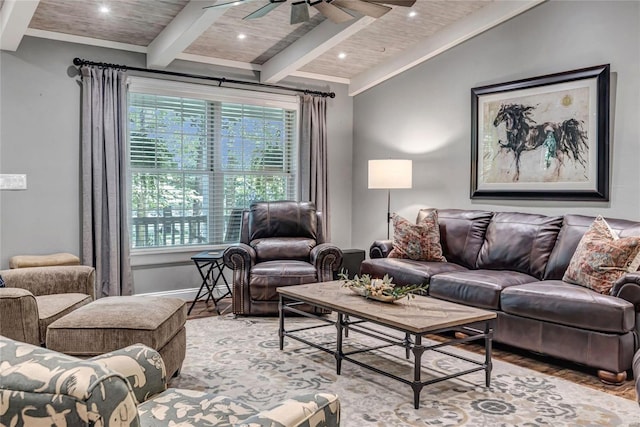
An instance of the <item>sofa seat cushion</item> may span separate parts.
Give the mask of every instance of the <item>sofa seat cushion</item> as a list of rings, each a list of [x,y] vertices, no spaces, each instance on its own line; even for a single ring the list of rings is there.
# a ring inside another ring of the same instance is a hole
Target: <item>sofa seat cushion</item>
[[[293,260],[288,260],[284,261],[268,261],[255,264],[251,270],[250,277],[249,293],[252,300],[261,301],[277,301],[280,295],[276,292],[277,287],[304,284],[317,282],[317,272],[315,268],[312,264],[306,262]]]
[[[245,403],[238,400],[199,391],[171,388],[138,405],[138,412],[141,427],[153,427],[163,425],[185,425],[232,426],[237,424],[257,413],[257,410]]]
[[[504,312],[533,319],[589,330],[610,333],[627,333],[635,328],[635,312],[633,304],[620,298],[600,294],[586,288],[557,280],[544,281],[514,286],[504,290],[501,295],[501,307]]]
[[[401,285],[428,283],[433,275],[446,272],[467,271],[465,267],[454,263],[446,262],[436,262],[416,261],[408,259],[385,258],[379,259],[370,259],[362,262],[360,269],[361,274],[367,274],[375,278],[381,278],[386,274],[392,278],[394,284]]]
[[[55,321],[77,309],[92,302],[92,297],[86,294],[76,293],[65,293],[63,294],[42,295],[35,297],[37,303],[38,309],[40,336],[44,343],[48,326]]]
[[[186,321],[186,309],[184,300],[177,298],[131,296],[113,296],[99,299],[74,311],[50,324],[47,331],[46,344],[47,348],[67,354],[83,357],[95,356],[137,343],[141,343],[159,351],[182,330]]]
[[[439,274],[431,278],[429,289],[429,296],[476,307],[496,310],[500,309],[500,295],[503,290],[509,287],[537,281],[535,277],[520,272],[504,270],[472,270]]]

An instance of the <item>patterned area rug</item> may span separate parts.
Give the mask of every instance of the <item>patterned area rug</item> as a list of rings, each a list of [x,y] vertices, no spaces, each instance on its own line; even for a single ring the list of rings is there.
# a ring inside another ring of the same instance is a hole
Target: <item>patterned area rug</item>
[[[283,351],[278,349],[277,318],[234,318],[230,315],[189,320],[187,324],[187,354],[180,377],[171,380],[170,386],[206,391],[239,398],[258,408],[266,408],[289,397],[313,390],[335,392],[340,396],[342,407],[342,425],[349,427],[372,426],[584,426],[627,426],[640,427],[640,407],[634,402],[495,359],[490,390],[485,388],[483,371],[427,386],[422,390],[419,410],[414,409],[411,387],[344,360],[341,375],[335,374],[335,360],[332,355],[288,338]],[[404,359],[404,349],[393,347],[358,356],[359,360],[412,379],[412,366]],[[439,376],[471,368],[469,363],[438,353],[426,352],[423,357],[423,381],[435,374]],[[310,341],[327,344],[335,341],[335,328],[327,327],[303,332]],[[344,342],[356,348],[379,343],[368,337],[354,333]],[[287,318],[287,328],[311,325],[313,321],[305,318]],[[482,360],[482,356],[459,349],[451,350],[476,360]]]

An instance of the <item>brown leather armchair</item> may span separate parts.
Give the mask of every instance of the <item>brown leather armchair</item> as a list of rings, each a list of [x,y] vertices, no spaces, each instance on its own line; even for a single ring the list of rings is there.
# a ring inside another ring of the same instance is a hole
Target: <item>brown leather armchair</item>
[[[277,201],[279,202],[257,202],[252,204],[249,210],[243,212],[239,243],[227,248],[224,253],[224,264],[233,271],[233,313],[245,315],[252,314],[258,315],[277,314],[279,296],[275,288],[279,287],[329,281],[333,280],[333,274],[342,263],[342,251],[334,245],[325,242],[322,230],[322,214],[316,211],[315,205],[310,202]]]

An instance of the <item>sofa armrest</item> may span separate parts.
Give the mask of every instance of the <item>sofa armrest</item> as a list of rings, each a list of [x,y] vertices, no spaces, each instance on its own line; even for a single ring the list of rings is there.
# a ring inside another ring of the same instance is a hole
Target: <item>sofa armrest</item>
[[[635,272],[633,273],[628,273],[619,278],[614,284],[610,292],[610,295],[621,298],[633,304],[636,312],[640,312],[640,272]]]
[[[318,275],[318,281],[321,282],[329,281],[333,280],[333,272],[338,270],[342,262],[342,251],[335,245],[328,243],[323,243],[312,248],[310,255],[310,261],[314,266]]]
[[[90,360],[120,374],[128,379],[138,403],[144,402],[152,396],[162,392],[167,388],[165,365],[159,353],[153,349],[142,344],[136,344],[108,353],[91,358]]]
[[[0,363],[0,400],[2,404],[2,420],[10,421],[6,425],[67,425],[72,426],[109,425],[110,421],[117,420],[119,425],[138,426],[139,422],[135,397],[128,382],[123,376],[96,363],[79,359],[36,346],[16,341],[0,335],[0,348],[2,348],[2,363]]]
[[[265,410],[242,421],[239,425],[244,427],[273,426],[295,427],[302,426],[329,427],[338,427],[340,424],[340,404],[338,396],[334,394],[324,393],[302,395],[289,399],[269,410]]]
[[[369,255],[371,259],[378,258],[386,258],[393,248],[393,240],[377,240],[372,243],[369,251]]]
[[[26,289],[18,288],[0,288],[0,335],[23,342],[36,345],[40,345],[39,314],[36,300],[34,295]]]
[[[36,267],[13,269],[0,271],[0,274],[5,282],[7,287],[22,288],[28,290],[36,296],[69,293],[80,293],[89,295],[95,300],[95,268],[88,266],[50,266],[46,267]]]

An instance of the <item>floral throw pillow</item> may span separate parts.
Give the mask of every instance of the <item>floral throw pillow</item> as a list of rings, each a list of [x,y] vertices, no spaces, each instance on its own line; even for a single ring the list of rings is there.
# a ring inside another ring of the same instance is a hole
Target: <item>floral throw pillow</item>
[[[440,235],[438,223],[437,211],[433,210],[422,220],[417,225],[400,216],[395,213],[392,218],[394,230],[393,247],[392,251],[388,255],[389,258],[401,258],[424,261],[447,261],[442,253],[442,248],[440,242]]]
[[[636,271],[640,265],[640,236],[619,238],[616,232],[612,230],[602,216],[598,216],[579,242],[578,246],[563,277],[563,281],[583,286],[603,294],[608,293],[616,280],[626,273]]]

